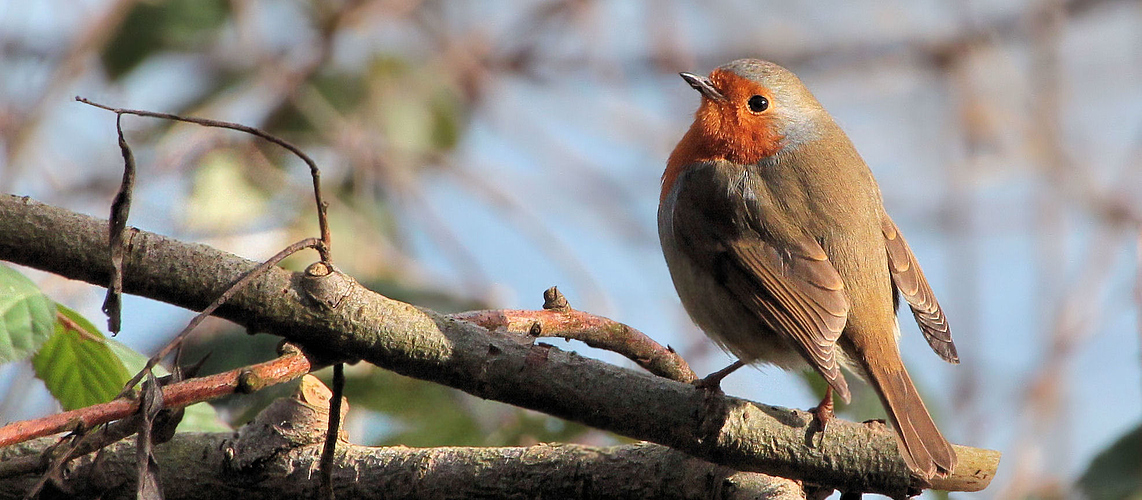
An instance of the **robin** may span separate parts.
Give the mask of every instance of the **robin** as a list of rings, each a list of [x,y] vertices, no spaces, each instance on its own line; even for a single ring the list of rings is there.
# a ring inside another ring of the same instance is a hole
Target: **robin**
[[[702,95],[694,121],[670,156],[663,176],[658,217],[660,240],[671,275],[684,307],[697,325],[717,343],[740,359],[704,381],[715,388],[722,377],[747,363],[769,363],[788,370],[812,366],[828,383],[825,398],[814,411],[823,426],[832,416],[832,392],[849,402],[850,394],[841,366],[867,381],[881,398],[907,466],[924,479],[947,476],[956,466],[957,454],[935,425],[904,366],[899,352],[896,308],[903,295],[929,344],[944,361],[959,363],[946,319],[910,248],[884,209],[877,182],[845,133],[797,77],[779,65],[755,59],[741,59],[719,67],[707,77],[681,72],[682,78]]]

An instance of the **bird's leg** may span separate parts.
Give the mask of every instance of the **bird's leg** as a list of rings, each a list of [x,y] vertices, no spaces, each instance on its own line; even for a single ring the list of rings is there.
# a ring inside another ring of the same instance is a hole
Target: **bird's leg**
[[[819,427],[822,433],[826,430],[828,424],[834,417],[833,389],[831,385],[827,385],[824,397],[817,407],[807,410],[814,415],[814,421]]]
[[[730,374],[746,364],[739,359],[730,365],[712,373],[706,377],[695,382],[695,385],[700,388],[713,391],[720,391],[720,384],[723,379]]]

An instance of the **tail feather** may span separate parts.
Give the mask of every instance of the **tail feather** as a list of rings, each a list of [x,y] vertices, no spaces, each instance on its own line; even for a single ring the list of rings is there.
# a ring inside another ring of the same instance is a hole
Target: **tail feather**
[[[957,462],[957,456],[951,445],[942,435],[933,421],[908,374],[901,365],[900,370],[889,370],[879,373],[870,373],[873,384],[886,407],[890,422],[896,433],[898,445],[908,467],[926,479],[934,477],[946,477],[954,470]]]

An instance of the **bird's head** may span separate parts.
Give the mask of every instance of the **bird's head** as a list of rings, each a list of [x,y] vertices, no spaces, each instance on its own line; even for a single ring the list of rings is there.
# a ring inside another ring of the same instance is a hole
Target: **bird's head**
[[[715,69],[708,78],[686,72],[680,74],[687,83],[701,94],[701,102],[693,124],[671,156],[670,163],[679,166],[704,161],[722,159],[740,164],[754,164],[781,151],[814,140],[821,131],[820,120],[828,120],[828,116],[814,97],[794,74],[776,64],[755,59],[740,59]]]

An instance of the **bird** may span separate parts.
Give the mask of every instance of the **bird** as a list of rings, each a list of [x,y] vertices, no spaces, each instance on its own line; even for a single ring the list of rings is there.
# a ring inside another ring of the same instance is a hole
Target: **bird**
[[[662,178],[658,216],[659,238],[670,275],[684,307],[699,329],[739,360],[702,381],[716,387],[721,378],[745,364],[771,364],[790,371],[811,367],[827,381],[825,398],[814,411],[823,429],[832,415],[833,390],[847,403],[852,397],[841,367],[871,384],[885,408],[905,464],[921,478],[946,477],[956,468],[957,454],[933,421],[903,364],[898,343],[900,332],[896,313],[903,295],[930,347],[948,363],[960,362],[947,321],[911,249],[884,208],[878,183],[849,138],[796,75],[773,62],[741,58],[716,68],[708,77],[684,72],[679,75],[702,96],[693,122],[670,155]]]

